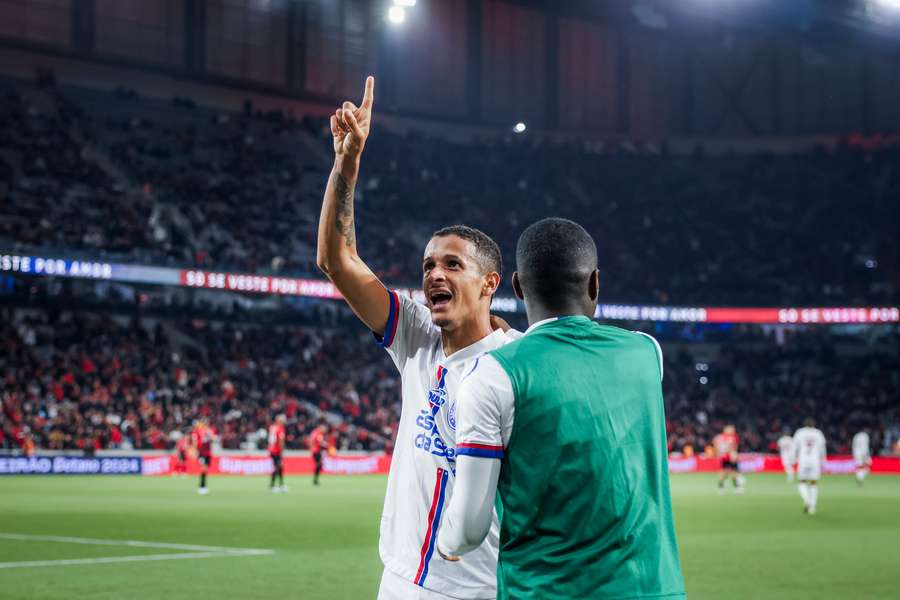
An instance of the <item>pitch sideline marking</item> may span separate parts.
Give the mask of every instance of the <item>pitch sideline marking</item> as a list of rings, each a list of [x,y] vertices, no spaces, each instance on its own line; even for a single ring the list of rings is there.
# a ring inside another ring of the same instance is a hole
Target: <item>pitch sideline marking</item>
[[[163,554],[120,556],[77,559],[67,559],[7,562],[0,563],[0,569],[10,568],[99,564],[130,562],[223,557],[272,555],[275,551],[268,549],[224,547],[220,546],[207,546],[133,540],[116,540],[58,536],[0,533],[0,539],[27,541],[38,541],[81,544],[190,550],[190,552]]]

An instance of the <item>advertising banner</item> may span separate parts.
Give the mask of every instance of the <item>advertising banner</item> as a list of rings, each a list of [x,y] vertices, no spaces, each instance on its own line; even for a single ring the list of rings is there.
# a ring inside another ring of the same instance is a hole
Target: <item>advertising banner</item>
[[[329,280],[229,272],[79,260],[0,252],[0,271],[35,276],[65,277],[199,288],[234,292],[306,297],[336,300],[342,296]],[[595,315],[597,319],[667,322],[791,324],[849,324],[900,323],[900,307],[720,307],[660,306],[637,304],[599,304]],[[496,312],[524,313],[524,304],[513,296],[499,297],[492,300],[492,310]],[[420,289],[390,286],[401,293],[424,303],[424,295]]]
[[[129,456],[105,456],[92,457],[41,455],[29,456],[0,455],[0,475],[129,475],[164,476],[182,472],[193,475],[200,473],[200,464],[192,458],[185,463],[183,470],[179,470],[175,456],[155,454]],[[366,474],[388,474],[392,457],[382,454],[339,454],[335,456],[323,455],[323,472],[327,474],[353,475]],[[209,473],[213,475],[269,475],[273,469],[271,457],[259,454],[224,454],[214,457]],[[703,472],[718,472],[722,461],[715,457],[695,456],[691,457],[671,456],[668,460],[670,473]],[[779,455],[746,453],[739,456],[739,469],[743,473],[784,472]],[[289,455],[282,459],[286,475],[312,474],[316,465],[310,455]],[[827,458],[823,471],[828,474],[853,474],[857,465],[851,456],[834,455]],[[873,457],[871,472],[900,474],[900,457]]]
[[[669,473],[698,472],[718,472],[721,467],[721,459],[708,457],[673,457],[669,458]],[[783,472],[783,465],[778,455],[760,454],[740,454],[738,463],[740,471],[744,473],[773,472]],[[853,474],[856,469],[856,463],[851,456],[838,456],[828,456],[823,467],[823,472],[829,474]],[[900,474],[900,457],[873,457],[871,471],[875,473],[893,473]]]
[[[390,456],[379,454],[370,455],[351,455],[323,456],[323,472],[327,474],[355,475],[362,474],[386,474],[390,466]],[[209,473],[213,475],[269,475],[273,469],[273,464],[270,456],[256,455],[224,455],[214,456]],[[171,475],[176,473],[177,462],[174,456],[146,456],[142,457],[144,465],[143,475]],[[283,461],[285,475],[313,474],[315,467],[315,462],[311,456],[286,456]],[[200,465],[196,460],[190,459],[184,464],[184,472],[191,474],[200,474]]]
[[[0,475],[134,475],[142,473],[142,458],[134,456],[126,457],[105,456],[101,457],[43,456],[38,455],[29,457],[19,456],[0,455]]]

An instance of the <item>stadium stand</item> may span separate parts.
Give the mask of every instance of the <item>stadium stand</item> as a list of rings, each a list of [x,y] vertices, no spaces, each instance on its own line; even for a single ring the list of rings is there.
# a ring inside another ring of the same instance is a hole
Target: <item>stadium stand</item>
[[[839,305],[896,303],[900,295],[900,258],[893,244],[900,179],[894,167],[900,151],[841,148],[784,156],[765,154],[741,156],[674,155],[666,149],[513,136],[462,143],[382,130],[372,139],[357,197],[360,249],[383,277],[398,283],[416,282],[421,250],[431,230],[462,220],[495,235],[511,266],[516,236],[521,227],[548,211],[581,220],[600,242],[606,301],[675,304]],[[161,264],[314,275],[315,226],[331,143],[322,120],[291,121],[276,113],[255,113],[249,104],[241,115],[201,109],[182,99],[171,104],[141,99],[124,91],[107,93],[7,85],[0,111],[0,131],[17,142],[3,155],[10,202],[0,218],[0,240],[22,248],[38,246],[96,251]]]
[[[164,448],[175,442],[171,432],[184,430],[196,417],[207,416],[222,434],[223,448],[254,448],[267,424],[280,411],[289,415],[288,448],[302,448],[313,427],[323,420],[334,426],[340,449],[389,450],[399,416],[398,379],[391,363],[360,329],[347,326],[331,329],[222,322],[218,320],[137,319],[84,312],[6,309],[2,338],[3,448],[18,448],[29,434],[39,446],[51,449]],[[777,344],[774,335],[745,336],[743,344],[687,341],[672,334],[666,344],[665,381],[670,451],[702,453],[726,422],[736,423],[746,451],[770,451],[784,429],[793,430],[808,414],[817,416],[834,453],[846,453],[853,433],[864,426],[872,431],[872,448],[887,451],[898,434],[889,429],[900,420],[894,394],[900,384],[900,336],[894,334],[873,344],[852,336],[838,336],[826,332],[802,331]]]
[[[397,380],[391,364],[375,345],[341,332],[292,327],[266,328],[199,321],[181,323],[122,319],[94,313],[19,311],[16,316],[8,315],[0,332],[2,387],[2,448],[18,448],[30,437],[39,448],[95,450],[111,448],[162,449],[171,447],[176,437],[171,432],[187,430],[196,418],[209,417],[226,449],[256,448],[265,438],[265,429],[277,413],[288,416],[287,448],[305,448],[307,435],[321,422],[328,422],[337,437],[337,448],[357,450],[388,450],[399,415]]]
[[[865,150],[846,147],[789,155],[677,155],[665,148],[513,136],[460,142],[382,129],[373,137],[365,158],[357,214],[361,251],[386,281],[416,283],[421,249],[433,229],[459,220],[485,229],[501,243],[510,273],[515,239],[522,227],[547,212],[579,219],[600,241],[604,301],[762,305],[890,304],[900,302],[900,256],[895,242],[900,180],[897,149]],[[255,447],[273,414],[288,412],[288,448],[302,448],[307,434],[323,418],[333,425],[341,449],[390,450],[399,412],[396,373],[385,356],[345,319],[346,310],[325,302],[295,301],[289,317],[281,304],[272,316],[175,298],[171,292],[147,292],[75,282],[40,283],[5,277],[2,329],[0,447],[21,448],[27,438],[47,449],[164,448],[198,416],[210,416],[226,448]],[[316,223],[331,141],[323,121],[256,112],[249,103],[241,114],[213,111],[182,98],[167,102],[142,98],[125,88],[106,93],[57,87],[46,75],[37,86],[9,81],[0,84],[0,135],[10,141],[0,153],[0,244],[10,250],[56,250],[154,264],[313,276]],[[873,342],[809,328],[775,342],[772,331],[688,326],[655,332],[666,343],[666,392],[671,450],[702,452],[725,422],[736,422],[746,450],[769,451],[783,428],[794,428],[808,413],[819,417],[834,452],[844,451],[854,428],[871,427],[873,448],[888,448],[897,439],[900,338],[890,329]],[[94,313],[101,305],[119,307],[119,317]]]

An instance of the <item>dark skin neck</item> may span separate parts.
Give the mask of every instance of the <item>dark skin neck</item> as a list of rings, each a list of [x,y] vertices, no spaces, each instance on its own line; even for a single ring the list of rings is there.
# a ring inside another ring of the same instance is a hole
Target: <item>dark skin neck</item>
[[[552,306],[542,302],[540,298],[524,293],[518,274],[514,272],[512,281],[515,295],[524,301],[527,316],[529,325],[551,318],[570,316],[586,316],[593,319],[596,311],[599,294],[599,272],[595,270],[585,274],[584,283],[581,294],[573,295],[557,305]]]
[[[576,304],[570,304],[558,307],[552,307],[546,306],[538,302],[529,302],[526,297],[525,303],[525,307],[529,325],[551,318],[571,316],[586,316],[592,319],[595,313],[596,303],[592,307]]]

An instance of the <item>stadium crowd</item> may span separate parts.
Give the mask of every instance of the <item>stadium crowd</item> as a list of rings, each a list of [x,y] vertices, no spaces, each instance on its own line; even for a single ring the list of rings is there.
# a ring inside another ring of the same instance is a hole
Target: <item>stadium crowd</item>
[[[196,418],[209,417],[225,449],[257,448],[267,426],[279,412],[288,415],[287,448],[303,449],[314,426],[327,422],[338,449],[390,450],[400,413],[398,378],[391,362],[359,329],[267,326],[199,320],[139,320],[80,312],[6,309],[0,333],[0,447],[19,451],[29,439],[39,448],[92,450],[112,448],[168,449]],[[806,331],[776,345],[772,339],[743,345],[680,342],[665,344],[665,381],[670,451],[702,453],[726,423],[736,423],[744,451],[773,451],[776,439],[786,430],[793,431],[807,415],[817,418],[833,452],[846,453],[853,434],[864,427],[871,431],[874,451],[889,450],[899,437],[900,337],[883,340],[874,348],[832,339],[828,333]]]
[[[600,243],[602,300],[668,304],[813,305],[900,303],[900,254],[894,238],[900,221],[898,149],[826,149],[792,155],[678,155],[663,147],[642,147],[513,135],[461,142],[381,128],[374,133],[364,157],[356,211],[360,252],[387,282],[417,284],[422,249],[432,230],[460,220],[494,234],[510,264],[517,235],[526,224],[550,213],[581,221]],[[48,449],[169,448],[197,417],[209,417],[226,449],[260,446],[267,424],[281,411],[288,416],[287,448],[303,448],[311,429],[326,420],[340,449],[390,450],[400,413],[398,379],[389,359],[325,303],[309,302],[298,325],[262,325],[236,309],[189,321],[199,302],[106,288],[93,313],[73,296],[34,302],[36,286],[9,278],[9,305],[34,307],[27,311],[6,309],[0,324],[0,448],[20,449],[32,444]],[[6,250],[40,249],[118,257],[124,261],[315,276],[316,222],[332,144],[325,121],[256,112],[249,103],[240,114],[209,110],[182,99],[169,103],[141,98],[126,90],[104,93],[59,88],[46,75],[38,86],[0,81],[0,194],[0,244]],[[685,325],[684,331],[667,336],[665,388],[671,451],[703,452],[725,423],[736,423],[746,451],[772,451],[775,439],[810,414],[818,419],[834,451],[844,452],[855,429],[870,428],[876,451],[897,441],[900,342],[896,336],[861,350],[834,344],[829,333],[808,331],[777,343],[758,327],[727,331]],[[124,304],[158,304],[156,317],[141,320],[99,315],[101,304],[122,291]]]
[[[5,313],[0,332],[0,402],[0,448],[22,449],[30,441],[38,448],[93,450],[112,448],[167,449],[201,416],[210,419],[224,449],[252,449],[265,442],[265,430],[277,414],[286,414],[288,421],[286,446],[290,449],[306,448],[308,434],[320,423],[326,423],[338,449],[389,450],[399,416],[398,381],[392,365],[374,343],[340,332],[293,327],[232,326],[203,321],[143,323],[88,313],[26,311],[15,318]]]
[[[854,338],[840,340],[827,333],[806,330],[779,344],[770,339],[766,342],[717,345],[713,358],[700,358],[686,345],[666,354],[664,389],[667,407],[669,447],[671,451],[694,453],[709,452],[714,437],[727,424],[735,424],[741,439],[741,450],[777,452],[776,441],[781,435],[793,433],[807,417],[814,418],[825,435],[831,453],[849,454],[852,435],[864,429],[870,432],[873,451],[889,452],[898,442],[900,418],[900,337],[896,333],[872,347]]]
[[[897,149],[853,150],[847,147],[788,155],[759,154],[747,156],[676,155],[663,147],[642,147],[509,135],[462,143],[413,133],[401,135],[384,126],[372,136],[356,198],[359,248],[380,275],[394,283],[416,282],[422,250],[431,230],[462,220],[495,235],[510,264],[517,235],[524,225],[548,213],[577,218],[599,240],[606,301],[673,304],[812,305],[892,304],[900,300],[900,257],[893,241],[900,208],[893,200],[900,191]],[[249,105],[239,114],[200,108],[183,99],[173,103],[138,98],[135,94],[64,90],[49,84],[41,88],[7,85],[0,108],[0,134],[13,141],[0,156],[0,170],[10,201],[0,215],[0,240],[20,249],[35,246],[123,255],[132,260],[245,271],[314,274],[315,227],[332,143],[324,120],[294,121],[278,113],[259,113]]]

